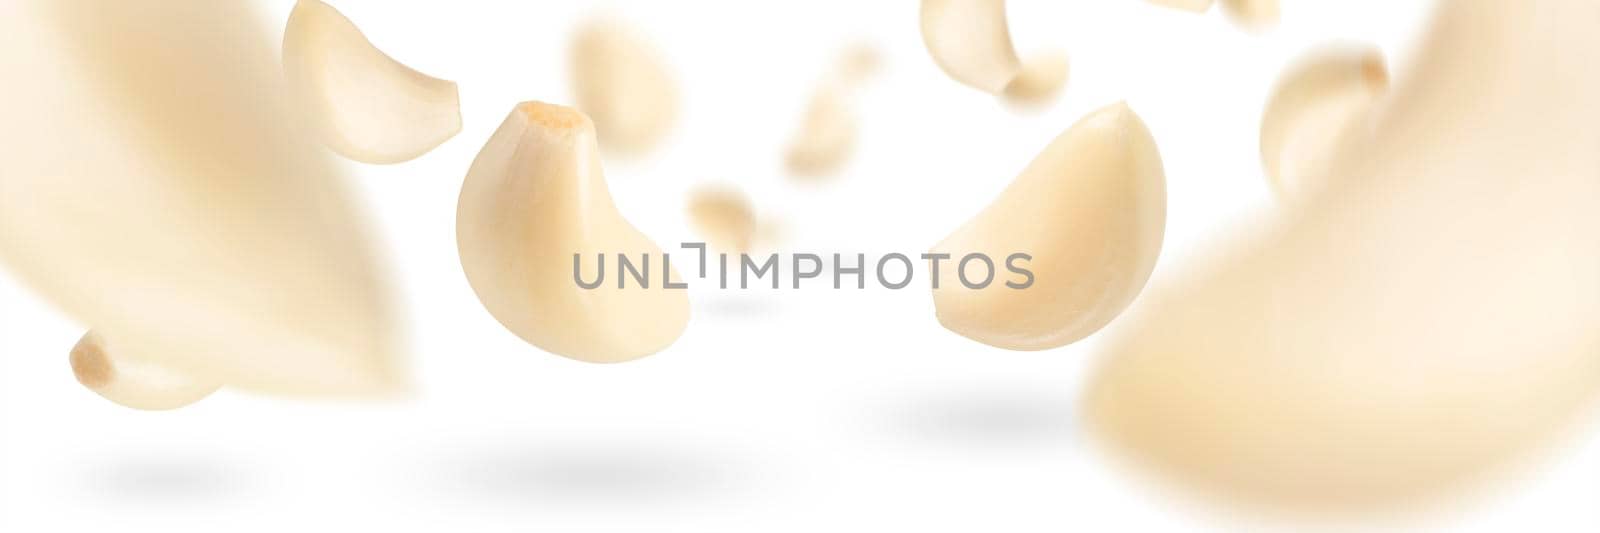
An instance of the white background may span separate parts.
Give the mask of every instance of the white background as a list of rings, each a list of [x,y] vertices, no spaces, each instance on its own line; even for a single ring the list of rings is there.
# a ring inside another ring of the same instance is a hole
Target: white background
[[[1125,99],[1154,131],[1167,168],[1170,208],[1167,247],[1153,283],[1159,285],[1234,218],[1270,206],[1254,143],[1260,108],[1280,68],[1314,44],[1340,40],[1377,43],[1403,71],[1408,44],[1421,26],[1428,2],[1284,0],[1284,24],[1266,35],[1244,34],[1217,13],[1199,16],[1127,0],[1012,0],[1010,23],[1020,52],[1062,47],[1072,55],[1072,77],[1062,102],[1041,114],[1019,114],[944,77],[923,50],[912,0],[541,2],[347,0],[335,3],[387,52],[424,72],[460,81],[465,130],[438,150],[414,162],[386,168],[347,164],[385,238],[408,305],[417,391],[411,400],[389,404],[319,404],[223,392],[183,411],[144,414],[114,406],[75,384],[65,356],[85,327],[58,313],[0,271],[0,531],[909,531],[1204,530],[1256,526],[1133,480],[1077,429],[1074,401],[1096,353],[1096,338],[1044,353],[1009,353],[963,339],[936,324],[928,290],[717,291],[703,283],[692,290],[696,314],[686,334],[669,350],[633,364],[599,367],[544,354],[505,331],[478,304],[459,270],[453,235],[456,195],[469,162],[512,106],[523,99],[569,102],[565,57],[567,32],[588,13],[609,11],[629,21],[656,43],[684,87],[684,112],[671,140],[648,159],[608,163],[609,182],[625,215],[664,245],[694,239],[682,214],[686,190],[717,180],[740,185],[788,229],[784,251],[920,253],[980,209],[1052,138],[1090,110]],[[1590,430],[1516,483],[1493,488],[1462,507],[1379,525],[1473,531],[1600,529],[1600,439]],[[862,150],[847,172],[826,183],[803,185],[785,179],[780,154],[808,95],[845,45],[870,42],[883,52],[886,67],[861,95]],[[277,0],[263,5],[276,35],[293,2]]]

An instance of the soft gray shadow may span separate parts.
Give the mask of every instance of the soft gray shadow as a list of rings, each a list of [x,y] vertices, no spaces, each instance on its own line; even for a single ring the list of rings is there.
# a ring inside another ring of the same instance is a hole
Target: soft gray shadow
[[[699,308],[708,316],[721,319],[760,319],[767,318],[777,315],[781,309],[779,301],[769,295],[744,293],[746,294],[720,294],[706,298]]]
[[[1075,401],[1068,387],[1046,389],[1002,386],[988,386],[946,391],[912,397],[895,404],[888,410],[887,425],[908,438],[952,445],[995,447],[1052,447],[1073,442],[1077,432]]]
[[[738,491],[741,485],[741,465],[721,454],[708,451],[693,451],[644,443],[623,445],[600,443],[558,445],[505,446],[478,450],[469,454],[445,458],[440,474],[449,487],[484,496],[521,500],[541,500],[613,506],[639,505],[716,497]]]
[[[227,463],[205,458],[173,456],[129,456],[113,458],[106,462],[86,465],[83,474],[83,483],[89,491],[106,499],[145,504],[173,504],[206,503],[232,498],[248,492],[253,488],[254,480],[243,471]]]

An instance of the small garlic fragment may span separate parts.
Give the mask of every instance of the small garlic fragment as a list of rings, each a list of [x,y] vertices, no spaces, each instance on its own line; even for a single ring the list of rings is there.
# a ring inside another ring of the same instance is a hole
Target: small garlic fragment
[[[759,232],[755,213],[747,196],[737,189],[727,186],[705,186],[692,190],[688,207],[689,217],[695,229],[713,248],[732,253],[750,252]]]
[[[841,170],[855,152],[857,136],[857,118],[849,103],[846,89],[835,84],[829,84],[818,90],[808,105],[800,127],[788,148],[785,161],[791,175],[803,177],[819,177],[833,174]]]
[[[1155,142],[1139,117],[1123,103],[1092,112],[1053,141],[990,206],[934,248],[932,254],[948,254],[948,258],[936,264],[939,285],[933,291],[938,319],[946,328],[984,344],[1012,350],[1042,350],[1066,345],[1088,336],[1108,324],[1139,294],[1154,268],[1164,239],[1166,199],[1164,171]],[[968,285],[981,285],[987,277],[991,283],[978,290]],[[1017,270],[1032,272],[1023,277]]]
[[[666,348],[680,336],[689,321],[689,304],[686,291],[664,287],[667,282],[682,283],[675,268],[669,270],[660,248],[625,220],[614,204],[602,172],[594,126],[588,117],[573,109],[536,101],[519,104],[481,150],[465,179],[457,214],[458,246],[466,276],[482,303],[503,325],[534,346],[559,355],[588,362],[613,363],[638,359]],[[621,273],[619,254],[643,271],[647,287]],[[594,289],[581,288],[582,284],[602,280]]]
[[[134,409],[154,411],[178,409],[200,401],[220,388],[220,384],[200,380],[150,361],[157,358],[132,359],[116,356],[116,345],[107,342],[93,332],[89,332],[71,349],[69,360],[75,377],[81,384],[113,403]]]
[[[1255,32],[1266,31],[1277,25],[1280,18],[1280,9],[1279,0],[1222,0],[1223,12],[1238,26],[1248,31]]]
[[[283,97],[282,76],[263,23],[248,3],[207,0],[108,2],[96,0],[0,1],[0,33],[20,45],[0,47],[0,69],[19,80],[0,103],[0,257],[17,277],[68,314],[117,343],[117,359],[169,368],[199,380],[267,393],[322,395],[388,394],[401,385],[405,371],[384,276],[362,212],[330,158],[295,129]]]
[[[1013,47],[1006,15],[1006,0],[921,0],[921,28],[924,44],[940,68],[956,81],[991,94],[1019,98],[1026,101],[1038,100],[1057,94],[1066,79],[1066,62],[1063,54],[1046,54],[1027,64],[1020,61]]]
[[[416,159],[457,134],[461,128],[458,90],[455,82],[430,77],[399,63],[375,47],[354,24],[334,8],[318,0],[299,0],[290,16],[284,34],[282,55],[285,75],[305,118],[333,151],[353,160],[374,164],[392,164]]]
[[[1319,187],[1313,181],[1327,171],[1341,141],[1353,128],[1366,123],[1363,118],[1388,88],[1388,75],[1381,51],[1373,47],[1336,46],[1319,49],[1303,56],[1283,74],[1265,108],[1260,133],[1260,151],[1267,177],[1280,197],[1293,198]]]
[[[665,137],[677,119],[679,94],[675,83],[653,46],[639,38],[634,30],[614,21],[596,21],[587,23],[577,30],[571,45],[571,74],[577,108],[591,117],[605,150],[623,155],[637,156],[649,152]]]
[[[1216,0],[1147,0],[1149,3],[1160,6],[1199,13],[1203,13],[1210,10]]]
[[[1090,380],[1083,403],[1092,433],[1141,465],[1213,499],[1279,513],[1389,515],[1437,505],[1525,467],[1592,413],[1600,394],[1600,161],[1595,151],[1600,142],[1600,43],[1593,0],[1442,0],[1410,66],[1366,120],[1372,125],[1346,141],[1318,194],[1259,228],[1261,232],[1143,301]]]

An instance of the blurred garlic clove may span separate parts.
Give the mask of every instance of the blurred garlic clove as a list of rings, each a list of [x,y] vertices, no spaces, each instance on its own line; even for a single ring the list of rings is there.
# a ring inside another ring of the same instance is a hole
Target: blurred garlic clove
[[[599,141],[608,152],[634,156],[649,152],[667,135],[677,119],[680,96],[677,87],[662,60],[656,56],[654,47],[639,38],[634,30],[614,21],[591,21],[578,30],[571,45],[571,73],[577,108],[591,117],[600,137]]]
[[[1279,0],[1221,0],[1224,13],[1239,27],[1251,32],[1260,32],[1269,30],[1277,25],[1281,18]]]
[[[153,2],[104,2],[93,0],[6,2],[0,32],[23,46],[0,49],[0,68],[26,82],[10,84],[0,114],[0,255],[12,272],[49,301],[123,347],[117,356],[131,363],[158,365],[200,380],[269,393],[344,395],[393,391],[404,375],[387,295],[364,221],[334,165],[287,120],[280,70],[253,9],[244,3],[188,0]]]
[[[534,346],[562,356],[595,363],[615,363],[641,358],[666,348],[680,336],[689,321],[689,304],[685,290],[665,288],[666,282],[682,283],[674,267],[669,273],[661,249],[625,220],[614,205],[602,172],[594,124],[576,109],[530,101],[516,107],[474,161],[461,193],[457,222],[458,247],[467,277],[482,303],[503,325]],[[643,271],[648,287],[621,275],[619,253]],[[581,288],[581,282],[603,281],[594,289]]]
[[[814,96],[807,108],[799,129],[795,134],[788,148],[785,160],[790,174],[803,177],[819,177],[834,174],[841,170],[855,152],[858,134],[856,114],[849,105],[847,93],[838,86],[829,85],[819,90]]]
[[[1147,0],[1150,4],[1197,13],[1203,13],[1209,11],[1214,4],[1216,0]]]
[[[289,18],[283,41],[283,65],[288,84],[307,120],[331,149],[352,160],[374,164],[392,164],[416,159],[460,132],[462,126],[457,85],[453,82],[430,77],[399,63],[375,47],[355,25],[334,8],[318,0],[299,0]]]
[[[692,191],[688,206],[689,218],[696,231],[713,248],[732,253],[750,252],[758,234],[756,215],[749,199],[742,191],[728,186],[703,186]]]
[[[1339,46],[1322,48],[1302,57],[1282,75],[1265,108],[1260,133],[1260,151],[1267,177],[1280,197],[1296,198],[1317,187],[1314,181],[1327,170],[1341,142],[1353,128],[1367,124],[1364,118],[1377,100],[1388,91],[1388,75],[1382,52],[1374,47]]]
[[[141,358],[133,359],[121,357],[116,350],[121,347],[108,343],[93,331],[83,336],[71,350],[69,360],[76,379],[87,388],[111,402],[133,409],[153,411],[172,410],[193,404],[207,397],[221,387],[216,382],[202,381],[150,361],[157,358]]]
[[[1094,433],[1141,464],[1215,498],[1277,510],[1388,514],[1462,492],[1524,463],[1589,412],[1600,389],[1600,163],[1593,150],[1600,142],[1600,36],[1594,32],[1595,5],[1587,0],[1524,2],[1448,0],[1441,2],[1414,65],[1370,116],[1371,130],[1352,136],[1322,192],[1204,270],[1146,299],[1091,380],[1084,404]]]
[[[1060,54],[1041,55],[1034,63],[1025,64],[1020,61],[1013,47],[1006,15],[1006,0],[923,0],[921,6],[921,28],[924,44],[940,68],[956,81],[991,94],[1026,100],[1036,100],[1056,94],[1066,77],[1065,56]]]
[[[1055,52],[1041,55],[1030,61],[1004,89],[1002,95],[1006,102],[1014,106],[1025,108],[1035,108],[1045,106],[1057,99],[1068,78],[1069,72],[1069,61],[1064,53]]]
[[[848,47],[841,53],[836,72],[836,77],[840,84],[848,86],[859,86],[883,70],[884,59],[881,52],[877,47],[863,43],[856,43]]]
[[[1012,350],[1043,350],[1067,345],[1098,331],[1123,311],[1141,291],[1156,264],[1164,239],[1166,199],[1164,171],[1155,142],[1139,117],[1123,103],[1091,113],[1053,141],[989,207],[934,248],[932,254],[948,254],[948,258],[935,265],[938,283],[933,292],[938,319],[946,328],[984,344]],[[987,286],[976,290],[969,285],[981,285],[990,272],[994,276]],[[1017,269],[1032,272],[1027,277],[1018,274]]]

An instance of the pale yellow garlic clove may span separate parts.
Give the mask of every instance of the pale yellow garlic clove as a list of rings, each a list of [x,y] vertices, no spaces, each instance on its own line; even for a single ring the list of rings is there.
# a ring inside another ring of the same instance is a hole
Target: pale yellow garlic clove
[[[1600,185],[1600,124],[1600,36],[1594,32],[1595,5],[1587,0],[1447,0],[1441,3],[1414,64],[1370,117],[1370,132],[1352,136],[1323,191],[1208,267],[1145,300],[1092,379],[1084,405],[1094,433],[1137,462],[1214,498],[1283,510],[1389,513],[1467,490],[1529,459],[1590,411],[1600,390]]]
[[[1216,0],[1146,0],[1152,4],[1197,13],[1203,13],[1209,11],[1214,4]]]
[[[454,82],[430,77],[399,63],[375,47],[355,25],[334,8],[318,0],[299,0],[288,21],[283,40],[284,73],[302,111],[301,115],[333,150],[352,160],[375,164],[392,164],[416,159],[457,134],[461,128],[458,89]]]
[[[946,328],[982,343],[1011,350],[1041,350],[1067,345],[1091,334],[1108,324],[1140,293],[1160,254],[1165,230],[1166,201],[1164,172],[1156,144],[1142,121],[1123,103],[1091,113],[1053,141],[992,204],[930,252],[949,256],[937,265],[938,286],[933,291],[938,318]],[[989,285],[979,289],[971,288],[991,277]]]
[[[1043,55],[1034,63],[1025,64],[1019,60],[1013,45],[1007,20],[1005,0],[923,0],[921,6],[921,29],[924,43],[934,60],[945,73],[958,82],[991,94],[1006,96],[1013,91],[1007,89],[1015,86],[1015,96],[1028,100],[1055,95],[1066,78],[1065,56],[1058,54]]]
[[[119,347],[90,331],[70,351],[69,361],[75,377],[82,385],[111,402],[133,409],[155,411],[178,409],[200,401],[220,388],[219,383],[199,380],[156,363],[159,357],[131,358],[124,357],[117,351]]]
[[[691,192],[688,208],[689,218],[696,231],[713,248],[732,253],[750,252],[759,232],[756,214],[747,196],[740,190],[727,186],[703,186]]]
[[[1221,0],[1224,13],[1238,26],[1248,31],[1255,32],[1266,31],[1276,26],[1279,22],[1281,17],[1279,0]]]
[[[43,297],[119,344],[118,354],[131,363],[159,365],[204,381],[271,393],[348,394],[388,392],[404,377],[387,294],[362,215],[333,163],[287,120],[280,71],[262,22],[247,4],[206,0],[107,2],[89,0],[5,2],[0,14],[0,32],[24,45],[0,49],[0,68],[26,83],[10,84],[0,114],[0,260]]]
[[[1364,119],[1376,101],[1388,91],[1388,74],[1381,51],[1372,47],[1337,46],[1319,49],[1301,58],[1282,75],[1265,108],[1260,133],[1260,151],[1267,177],[1280,197],[1295,198],[1320,187],[1314,181],[1326,172],[1342,140],[1355,128],[1368,124]]]
[[[605,150],[624,155],[641,155],[650,151],[668,134],[677,118],[680,98],[676,84],[654,47],[640,38],[634,30],[615,21],[591,21],[577,30],[571,45],[571,76],[577,108],[592,118]]]
[[[457,230],[459,253],[468,279],[482,303],[502,324],[531,344],[558,355],[589,362],[612,363],[637,359],[664,349],[681,335],[690,316],[686,290],[666,288],[666,282],[683,283],[674,266],[669,272],[662,250],[624,218],[614,205],[602,172],[594,126],[588,117],[573,109],[535,101],[518,105],[480,152],[465,180],[458,209]],[[624,277],[619,270],[619,254],[643,271],[649,287],[641,287],[634,277]],[[587,290],[578,283],[599,280],[604,275],[600,286]],[[606,256],[603,270],[596,255]],[[581,259],[582,268],[575,271],[576,259]]]
[[[1030,61],[1004,89],[1002,95],[1006,102],[1019,107],[1040,107],[1051,103],[1057,99],[1068,78],[1069,72],[1069,61],[1064,53],[1055,52],[1043,54]]]
[[[858,133],[856,115],[849,103],[848,91],[838,85],[826,85],[814,95],[805,112],[799,129],[795,134],[787,150],[785,161],[790,174],[803,177],[818,177],[833,174],[841,170],[855,152]]]

